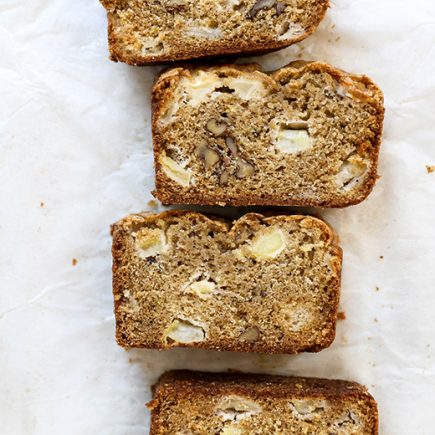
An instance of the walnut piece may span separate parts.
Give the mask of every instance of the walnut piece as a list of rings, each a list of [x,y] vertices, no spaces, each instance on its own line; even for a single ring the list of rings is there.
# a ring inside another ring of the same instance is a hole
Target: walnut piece
[[[178,12],[186,8],[187,4],[185,0],[162,0],[163,5],[167,10],[172,11]]]
[[[286,5],[286,4],[281,2],[277,2],[275,5],[276,14],[279,16],[280,15],[284,12]]]
[[[220,159],[219,154],[215,151],[209,148],[207,144],[204,142],[205,143],[200,143],[195,149],[195,155],[201,159],[203,160],[206,169],[211,169]]]
[[[233,138],[229,136],[225,138],[225,142],[231,153],[234,157],[237,157],[238,155],[238,148]]]
[[[333,427],[339,429],[346,431],[347,428],[357,429],[361,426],[361,422],[357,415],[352,411],[348,410],[345,415],[344,415],[338,420],[337,420],[333,423]],[[343,432],[341,433],[345,433],[347,432]]]
[[[258,328],[256,327],[249,327],[238,337],[239,341],[244,342],[251,342],[256,341],[258,340],[260,336],[260,332]]]
[[[247,12],[247,17],[252,18],[253,18],[257,15],[260,10],[264,9],[268,9],[272,8],[275,4],[277,0],[257,0],[251,9]]]
[[[238,169],[236,173],[237,178],[241,179],[244,178],[252,176],[254,174],[255,170],[253,165],[241,159],[238,159]]]
[[[230,173],[229,170],[225,169],[221,174],[219,180],[219,184],[223,186],[227,185],[229,180]]]

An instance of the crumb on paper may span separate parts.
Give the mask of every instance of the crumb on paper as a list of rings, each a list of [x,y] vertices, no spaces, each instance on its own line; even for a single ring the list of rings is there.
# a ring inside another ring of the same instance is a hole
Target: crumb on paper
[[[428,174],[431,173],[433,173],[435,170],[435,165],[426,165],[426,169]]]
[[[76,258],[73,258],[72,261],[72,265],[75,266],[77,265],[78,261]]]
[[[377,318],[374,318],[374,322],[377,323],[379,322]]]
[[[384,256],[382,255],[378,257],[380,258],[379,259],[383,260],[384,258]]]
[[[335,42],[336,42],[340,41],[341,37],[339,36],[337,36],[335,40]]]
[[[158,206],[158,202],[155,200],[152,200],[148,201],[147,205],[152,208],[157,208]]]
[[[40,207],[43,208],[45,206],[44,202],[41,201],[40,203]]]
[[[375,288],[376,293],[377,292],[381,289],[377,286]]]
[[[337,320],[341,321],[346,319],[346,315],[344,311],[340,311],[342,312],[338,312],[337,319]]]

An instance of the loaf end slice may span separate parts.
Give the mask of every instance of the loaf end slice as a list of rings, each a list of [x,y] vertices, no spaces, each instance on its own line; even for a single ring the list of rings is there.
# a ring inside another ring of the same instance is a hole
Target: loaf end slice
[[[205,373],[185,371],[172,371],[164,374],[155,385],[153,399],[148,405],[152,414],[150,434],[154,435],[167,434],[210,434],[233,435],[264,434],[363,435],[378,435],[378,414],[376,402],[364,386],[354,382],[312,378],[288,377],[235,373]]]
[[[328,7],[329,0],[197,0],[163,0],[155,1],[133,0],[100,0],[107,11],[109,46],[112,60],[125,62],[132,65],[141,65],[222,55],[259,53],[278,49],[292,44],[305,38],[315,30],[324,16]]]
[[[195,68],[176,68],[163,72],[153,88],[153,136],[155,156],[156,180],[155,196],[166,204],[243,205],[281,205],[327,207],[343,207],[359,203],[369,195],[377,179],[377,166],[384,113],[382,92],[369,78],[346,73],[321,62],[296,62],[270,74],[262,73],[256,65],[240,66],[232,65]]]
[[[136,214],[121,220],[112,227],[113,241],[113,288],[115,304],[116,338],[121,346],[165,349],[178,346],[225,350],[267,353],[296,353],[304,351],[316,352],[330,345],[335,336],[339,296],[342,253],[333,230],[321,220],[310,216],[294,215],[267,216],[250,212],[234,222],[193,212],[173,211],[160,214]]]

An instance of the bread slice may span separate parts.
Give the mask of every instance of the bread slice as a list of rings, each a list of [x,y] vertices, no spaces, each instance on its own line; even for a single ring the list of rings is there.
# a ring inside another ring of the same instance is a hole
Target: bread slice
[[[261,73],[257,66],[223,66],[171,69],[160,76],[153,89],[153,136],[155,152],[156,182],[155,196],[166,204],[241,205],[283,205],[329,207],[343,207],[361,202],[368,196],[377,179],[377,165],[384,111],[382,92],[369,78],[345,73],[321,62],[297,62],[270,74]]]
[[[150,435],[172,434],[195,435],[217,434],[228,435],[276,434],[343,435],[378,435],[378,414],[376,402],[364,386],[353,382],[338,380],[274,376],[233,373],[206,373],[183,371],[172,371],[163,375],[155,386],[153,400],[147,405],[152,413]]]
[[[328,7],[329,0],[159,0],[100,0],[108,13],[108,22],[109,46],[112,60],[125,62],[134,65],[140,65],[221,55],[257,53],[275,50],[287,46],[304,39],[315,30],[324,16]]]
[[[252,212],[231,223],[220,218],[210,217],[195,212],[171,211],[160,214],[141,214],[129,216],[113,225],[113,287],[115,304],[116,336],[118,343],[124,347],[169,348],[177,346],[266,353],[296,353],[304,351],[316,352],[330,345],[334,339],[339,295],[342,252],[331,228],[321,220],[310,216],[264,216]]]

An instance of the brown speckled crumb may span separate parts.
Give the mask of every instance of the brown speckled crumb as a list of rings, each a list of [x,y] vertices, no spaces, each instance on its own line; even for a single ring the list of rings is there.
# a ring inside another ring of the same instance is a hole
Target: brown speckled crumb
[[[337,320],[342,321],[346,319],[346,315],[345,312],[338,312]]]
[[[233,65],[193,68],[177,68],[165,71],[157,81],[153,90],[153,135],[156,176],[156,197],[165,204],[236,205],[281,205],[327,207],[345,207],[363,201],[372,190],[378,177],[377,166],[384,112],[382,92],[369,78],[346,73],[321,62],[297,61],[270,74],[262,73],[256,65]]]
[[[116,336],[118,343],[125,347],[168,348],[177,346],[264,353],[296,353],[304,351],[316,352],[330,345],[335,336],[340,283],[342,253],[332,229],[322,220],[309,216],[297,215],[265,216],[250,212],[234,222],[193,212],[172,211],[159,214],[137,214],[126,217],[112,226],[113,242],[113,288],[115,304]]]
[[[155,200],[150,200],[150,202],[149,200],[147,204],[148,206],[149,207],[155,209],[158,207],[158,202]]]
[[[328,7],[329,0],[167,0],[146,1],[142,0],[100,0],[108,13],[108,32],[111,60],[125,62],[132,65],[140,65],[216,56],[267,52],[288,46],[305,38],[315,30],[324,16]]]
[[[75,266],[77,265],[78,261],[76,258],[73,258],[72,261],[72,265]]]
[[[427,174],[428,173],[433,173],[435,170],[435,165],[426,165]]]
[[[174,371],[164,374],[153,388],[153,400],[147,405],[151,412],[151,426],[150,435],[185,434],[198,435],[216,434],[223,435],[279,434],[294,435],[378,435],[378,414],[376,402],[365,387],[354,382],[335,380],[245,374],[213,373],[204,373],[184,371]]]

